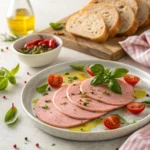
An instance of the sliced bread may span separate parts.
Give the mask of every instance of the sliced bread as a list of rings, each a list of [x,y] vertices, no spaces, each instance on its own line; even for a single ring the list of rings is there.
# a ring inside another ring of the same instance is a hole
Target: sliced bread
[[[66,30],[71,33],[76,35],[90,39],[94,41],[100,42],[104,42],[108,37],[108,30],[106,25],[102,17],[101,17],[94,13],[85,12],[82,12],[78,13],[69,18],[66,25]]]
[[[99,16],[103,18],[105,23],[106,23],[107,28],[108,27],[110,37],[111,36],[115,36],[118,32],[120,28],[122,25],[122,21],[120,16],[114,6],[111,5],[106,3],[103,3],[99,4],[89,4],[82,9],[81,12],[85,12],[85,11],[89,12],[93,12],[97,14]]]
[[[143,25],[145,26],[150,24],[150,0],[141,0],[148,6],[149,10],[149,17],[145,24]]]
[[[138,5],[136,0],[124,0],[125,2],[129,4],[129,5],[132,9],[136,17],[138,14]]]
[[[142,0],[137,0],[137,2],[139,9],[138,15],[137,19],[138,17],[139,27],[141,27],[149,24],[150,20],[150,12],[148,7],[144,1]]]
[[[124,35],[126,36],[131,35],[136,32],[138,27],[138,23],[136,19],[135,15],[132,10],[130,6],[125,2],[122,0],[94,0],[90,1],[91,4],[95,4],[99,3],[104,2],[108,3],[114,6],[115,6],[115,7],[120,15],[122,20],[122,26],[119,31],[118,34],[120,35]]]
[[[150,0],[143,0],[147,5],[149,8],[150,11]]]

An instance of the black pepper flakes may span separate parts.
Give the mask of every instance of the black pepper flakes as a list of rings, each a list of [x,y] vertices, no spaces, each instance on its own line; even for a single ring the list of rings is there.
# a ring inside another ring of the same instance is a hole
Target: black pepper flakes
[[[52,88],[48,87],[48,91],[51,91],[51,89]]]
[[[94,94],[93,90],[91,93],[92,94]]]
[[[69,104],[66,102],[64,102],[59,104],[64,105]]]
[[[90,103],[87,102],[84,102],[83,105],[86,106]]]
[[[28,139],[29,138],[25,137],[25,140],[28,141]]]

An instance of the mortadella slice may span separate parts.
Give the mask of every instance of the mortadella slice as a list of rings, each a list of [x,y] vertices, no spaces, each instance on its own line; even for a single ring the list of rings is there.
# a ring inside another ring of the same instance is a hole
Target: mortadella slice
[[[53,126],[57,127],[64,128],[74,127],[85,123],[89,121],[90,120],[84,120],[74,119],[67,116],[61,113],[56,109],[52,102],[53,93],[50,93],[50,94],[43,97],[39,100],[35,106],[35,114],[41,121]]]
[[[53,97],[53,103],[56,108],[62,113],[70,117],[78,119],[94,119],[99,117],[107,113],[105,112],[92,112],[84,110],[77,106],[73,104],[68,100],[66,92],[67,90],[67,86],[61,88],[57,91],[56,91]]]
[[[104,112],[110,111],[116,109],[120,107],[118,106],[110,105],[103,103],[100,101],[96,101],[88,97],[87,96],[87,95],[80,92],[80,88],[81,82],[76,82],[78,83],[74,83],[68,86],[67,91],[67,96],[70,101],[70,102],[79,107],[89,111]]]
[[[109,89],[108,88],[106,85],[101,85],[103,84],[95,86],[90,84],[90,83],[93,78],[91,78],[86,80],[85,80],[81,83],[80,88],[80,89],[84,94],[85,92],[87,96],[93,99],[98,100],[104,103],[113,105],[122,106],[126,105],[132,102],[134,99],[133,95],[134,91],[133,87],[127,83],[122,80],[118,80],[118,82],[120,85],[122,90],[122,94],[119,94],[115,93]]]

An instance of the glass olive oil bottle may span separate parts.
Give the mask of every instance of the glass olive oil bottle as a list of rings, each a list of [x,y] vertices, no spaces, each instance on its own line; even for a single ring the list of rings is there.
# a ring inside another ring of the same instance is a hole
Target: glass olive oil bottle
[[[21,35],[25,35],[33,32],[34,30],[35,19],[32,7],[29,0],[11,0],[9,6],[7,14],[7,18],[8,26],[10,30],[13,34]]]

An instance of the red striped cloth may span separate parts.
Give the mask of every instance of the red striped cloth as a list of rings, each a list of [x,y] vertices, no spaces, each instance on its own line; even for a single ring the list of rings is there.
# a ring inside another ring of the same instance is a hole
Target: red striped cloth
[[[147,125],[143,128],[137,131],[131,135],[119,149],[120,150],[150,150],[150,124]]]
[[[150,30],[148,30],[146,31],[140,35],[138,36],[133,36],[129,37],[125,40],[120,42],[119,43],[129,56],[133,59],[139,63],[140,63],[146,66],[150,67]]]

